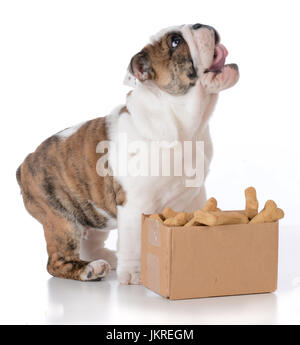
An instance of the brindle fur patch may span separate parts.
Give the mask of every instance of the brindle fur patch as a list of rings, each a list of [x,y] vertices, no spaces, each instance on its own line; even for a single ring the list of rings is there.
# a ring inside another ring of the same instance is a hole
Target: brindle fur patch
[[[103,210],[114,219],[117,215],[117,206],[125,203],[125,194],[119,183],[111,176],[102,177],[97,174],[96,163],[103,153],[96,153],[96,147],[99,142],[108,139],[105,118],[99,118],[87,122],[68,138],[61,138],[55,135],[44,141],[36,150],[27,157],[17,171],[17,179],[21,189],[25,206],[30,214],[43,224],[49,257],[48,266],[48,271],[53,275],[67,278],[80,279],[88,263],[79,259],[79,252],[82,229],[88,227],[101,229],[105,228],[107,221],[106,217],[96,211],[94,205]]]
[[[119,114],[120,116],[122,113],[126,113],[130,114],[127,107],[125,106],[124,106],[120,109]]]

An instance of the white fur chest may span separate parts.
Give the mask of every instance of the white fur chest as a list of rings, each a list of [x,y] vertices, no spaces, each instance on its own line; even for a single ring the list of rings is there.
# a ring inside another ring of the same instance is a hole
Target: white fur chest
[[[187,187],[186,181],[192,177],[187,175],[182,162],[174,161],[175,152],[179,145],[184,156],[190,155],[191,164],[195,167],[197,154],[204,157],[197,157],[203,160],[203,183],[207,174],[212,152],[212,148],[207,121],[216,99],[200,97],[203,101],[200,105],[197,97],[195,105],[195,93],[200,89],[196,87],[189,95],[177,98],[175,102],[165,94],[153,92],[141,85],[133,91],[127,102],[128,113],[119,114],[120,107],[116,109],[108,119],[109,137],[113,144],[115,149],[110,151],[109,162],[114,174],[126,193],[127,203],[145,213],[158,212],[167,206],[180,210],[196,208],[205,201],[205,192],[202,185],[195,187]],[[157,148],[158,144],[160,151],[160,162],[159,173],[153,174],[153,146]],[[165,175],[162,171],[161,163],[166,163],[163,157],[170,157],[170,170]],[[204,143],[204,152],[196,152],[196,141]],[[182,173],[177,176],[173,171],[181,165]],[[188,142],[192,150],[185,150],[184,146]]]

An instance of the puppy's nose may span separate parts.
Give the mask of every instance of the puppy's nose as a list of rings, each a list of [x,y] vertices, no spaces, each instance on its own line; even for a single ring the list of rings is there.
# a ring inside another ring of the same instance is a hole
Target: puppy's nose
[[[206,28],[212,30],[214,32],[215,40],[215,44],[218,44],[220,41],[220,37],[218,33],[215,28],[214,28],[211,26],[198,23],[197,23],[192,26],[193,31],[194,30],[197,30],[201,28]]]
[[[201,28],[203,25],[199,23],[197,23],[193,25],[192,28],[192,29],[196,30]]]
[[[220,36],[217,31],[213,28],[211,29],[214,31],[215,39],[215,44],[221,43],[220,42]]]

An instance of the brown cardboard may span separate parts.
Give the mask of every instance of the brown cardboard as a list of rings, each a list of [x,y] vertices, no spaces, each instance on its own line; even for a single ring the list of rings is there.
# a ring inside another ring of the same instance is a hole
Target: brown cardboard
[[[206,226],[182,227],[168,227],[146,215],[142,215],[142,237],[141,276],[142,284],[151,290],[165,297],[172,299],[181,299],[271,292],[277,289],[278,249],[278,222],[258,224],[241,224],[210,227]]]

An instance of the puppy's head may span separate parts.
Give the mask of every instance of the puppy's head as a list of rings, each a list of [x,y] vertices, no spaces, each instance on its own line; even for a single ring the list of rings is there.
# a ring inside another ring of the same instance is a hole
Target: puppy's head
[[[147,45],[138,53],[132,58],[129,67],[129,71],[141,82],[151,81],[162,90],[172,95],[185,95],[199,80],[202,84],[209,92],[216,93],[226,88],[233,86],[238,80],[238,70],[237,65],[225,65],[225,60],[228,53],[226,49],[220,42],[220,37],[217,31],[213,28],[209,26],[200,24],[185,25],[164,29],[151,38],[151,43]]]

